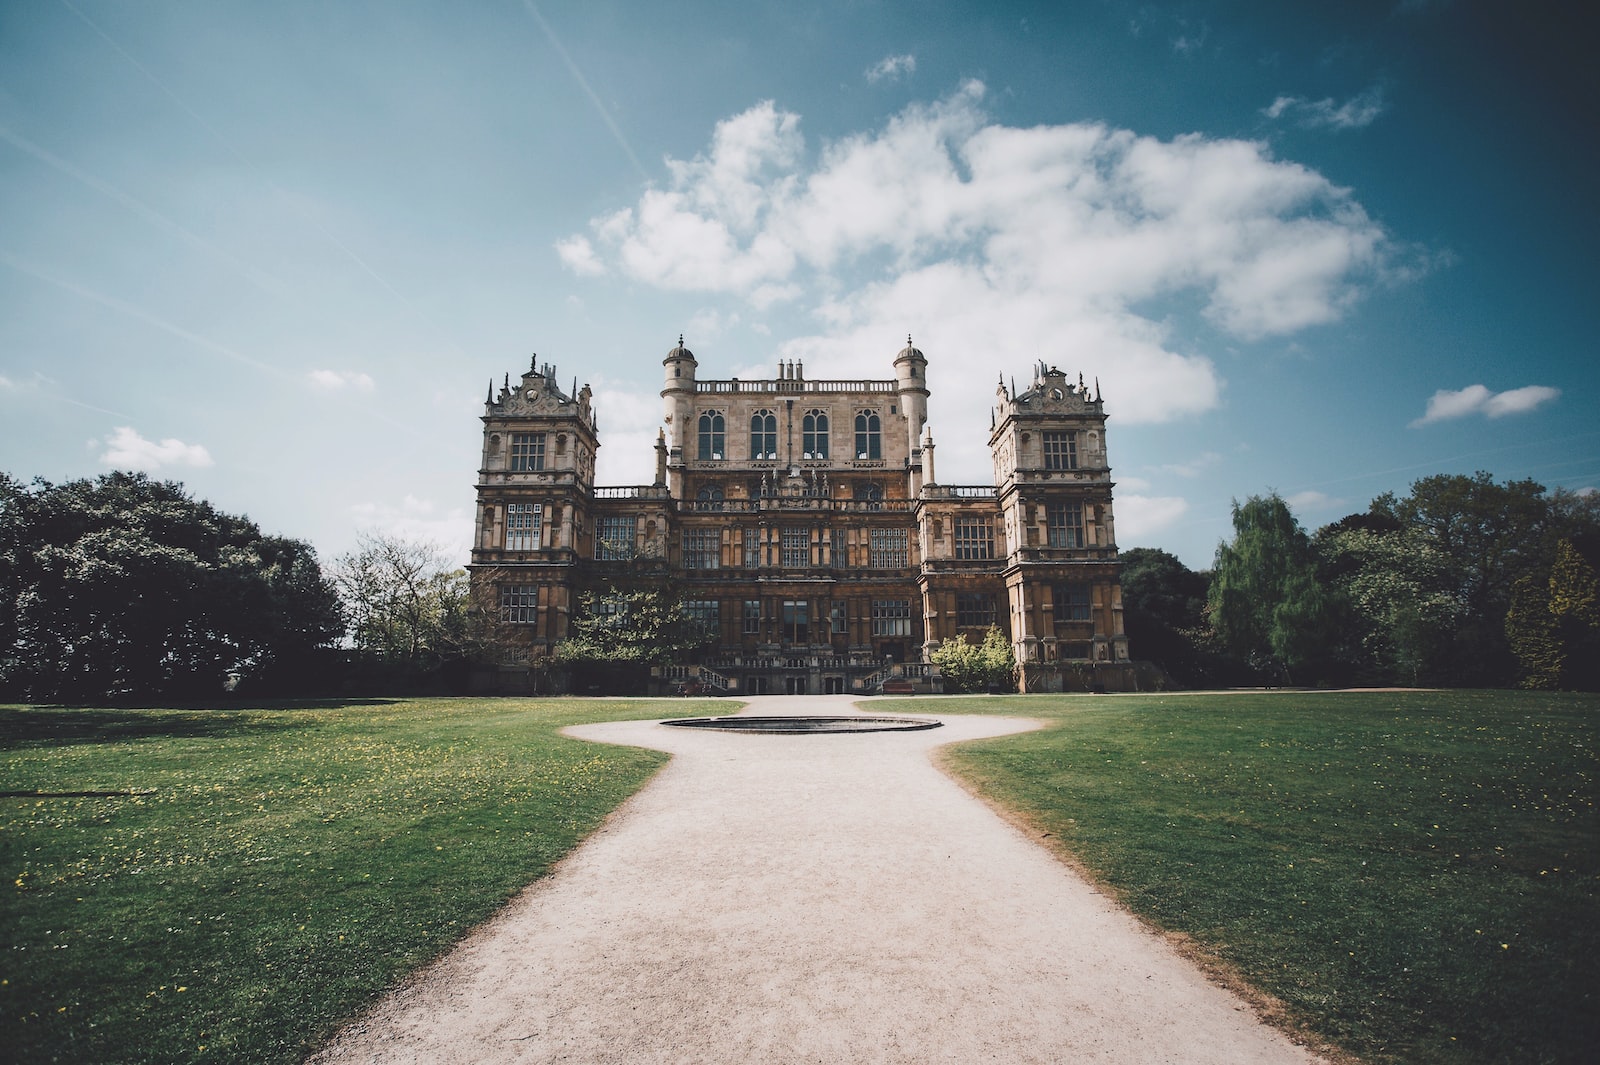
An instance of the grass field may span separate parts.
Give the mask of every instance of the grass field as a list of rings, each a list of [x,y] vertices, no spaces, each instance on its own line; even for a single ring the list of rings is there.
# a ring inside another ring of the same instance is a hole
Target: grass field
[[[666,760],[660,753],[584,744],[555,735],[566,723],[708,712],[708,704],[517,700],[428,700],[253,710],[89,710],[0,707],[0,867],[4,875],[0,1016],[7,1061],[88,1063],[300,1061],[309,1045],[405,972],[436,955],[563,855]]]
[[[1596,811],[1600,698],[1505,692],[1438,692],[1003,698],[941,702],[939,711],[1003,712],[1047,718],[1049,730],[949,750],[946,763],[980,791],[1021,814],[1136,912],[1280,999],[1292,1021],[1371,1063],[1588,1063],[1600,1045],[1600,820]],[[929,702],[908,699],[898,709],[928,711]]]

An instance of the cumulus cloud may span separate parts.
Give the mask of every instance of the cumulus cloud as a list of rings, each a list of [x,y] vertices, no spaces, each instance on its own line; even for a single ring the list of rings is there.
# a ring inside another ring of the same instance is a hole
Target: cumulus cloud
[[[1460,390],[1438,390],[1430,397],[1424,415],[1410,423],[1411,427],[1478,414],[1493,418],[1530,412],[1558,398],[1561,390],[1551,387],[1534,385],[1496,393],[1481,384],[1474,384]]]
[[[1154,497],[1122,492],[1117,497],[1115,505],[1117,537],[1120,545],[1131,545],[1151,537],[1172,525],[1189,510],[1188,501],[1180,497]]]
[[[312,385],[319,389],[327,391],[336,391],[348,388],[363,392],[370,392],[376,387],[372,377],[365,373],[351,371],[313,370],[307,376]]]
[[[210,467],[215,464],[205,447],[170,438],[158,442],[145,439],[133,427],[118,427],[104,442],[106,449],[100,456],[101,463],[114,468],[154,472],[164,467],[175,466],[198,468]]]
[[[1295,511],[1306,511],[1319,512],[1346,505],[1346,500],[1339,498],[1331,497],[1321,491],[1307,490],[1286,497],[1285,502]]]
[[[1375,86],[1340,104],[1329,98],[1314,101],[1298,96],[1280,95],[1262,113],[1267,117],[1275,120],[1286,118],[1306,128],[1329,128],[1337,130],[1358,129],[1368,126],[1382,114],[1386,106],[1381,87]]]
[[[605,273],[605,265],[596,254],[590,241],[582,235],[575,235],[556,242],[554,246],[562,263],[579,276],[598,276]]]
[[[875,84],[881,81],[894,81],[915,71],[916,63],[915,56],[911,54],[886,56],[867,70],[865,76],[868,82]]]
[[[418,497],[408,493],[399,503],[364,501],[352,504],[348,509],[354,523],[362,528],[409,540],[425,542],[439,547],[452,559],[464,564],[470,555],[470,544],[473,519],[466,509],[458,507],[442,509],[432,500]]]
[[[1192,135],[1165,141],[1094,123],[1016,128],[994,122],[984,110],[985,86],[970,80],[940,101],[911,105],[877,128],[807,149],[798,117],[768,100],[717,124],[706,152],[686,161],[668,160],[670,180],[563,241],[606,269],[664,290],[735,295],[760,311],[780,301],[797,302],[820,322],[818,334],[790,339],[778,355],[803,359],[815,375],[857,376],[864,361],[888,358],[909,329],[928,345],[931,387],[956,400],[938,409],[964,425],[981,419],[998,365],[1025,366],[1038,358],[1100,376],[1109,408],[1126,423],[1161,421],[1212,409],[1222,386],[1212,361],[1178,344],[1153,300],[1194,294],[1216,328],[1244,340],[1284,334],[1337,319],[1394,254],[1391,241],[1347,191],[1306,167],[1275,159],[1265,144]]]

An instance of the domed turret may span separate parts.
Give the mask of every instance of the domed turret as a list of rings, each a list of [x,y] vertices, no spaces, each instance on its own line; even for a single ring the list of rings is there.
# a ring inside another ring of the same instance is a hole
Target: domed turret
[[[693,404],[697,363],[693,353],[684,345],[681,333],[677,345],[664,358],[663,416],[668,425],[674,451],[680,451],[685,445],[688,423]]]

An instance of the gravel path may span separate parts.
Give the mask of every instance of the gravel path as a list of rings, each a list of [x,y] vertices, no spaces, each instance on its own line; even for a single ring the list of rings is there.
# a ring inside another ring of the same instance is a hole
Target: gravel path
[[[1019,719],[947,716],[944,727],[920,732],[794,736],[715,733],[636,721],[571,728],[581,738],[668,750],[674,760],[551,876],[531,887],[464,943],[341,1033],[314,1062],[627,1062],[972,1062],[1284,1063],[1320,1060],[1271,1029],[1050,855],[932,767],[928,752],[939,744],[1033,728]],[[849,697],[751,699],[746,714],[850,714]]]

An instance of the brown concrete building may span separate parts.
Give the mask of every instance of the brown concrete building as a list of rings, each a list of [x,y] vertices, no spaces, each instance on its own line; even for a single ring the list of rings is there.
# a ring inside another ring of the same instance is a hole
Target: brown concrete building
[[[598,488],[593,482],[599,435],[589,387],[561,392],[552,366],[534,367],[487,398],[471,577],[477,600],[501,617],[507,660],[480,672],[482,686],[516,691],[543,674],[535,666],[568,632],[584,592],[594,593],[591,609],[607,609],[607,591],[625,579],[669,582],[717,639],[699,659],[656,669],[650,685],[660,691],[688,681],[733,694],[871,692],[894,680],[937,691],[938,677],[927,656],[943,642],[966,634],[977,641],[992,623],[1009,635],[1025,691],[1131,686],[1132,672],[1123,624],[1103,404],[1082,382],[1040,362],[1026,391],[998,386],[989,437],[995,477],[992,485],[942,485],[937,480],[927,414],[926,358],[908,341],[886,379],[808,380],[800,363],[784,363],[770,380],[701,379],[696,358],[681,342],[664,358],[664,429],[658,433],[653,484]]]

